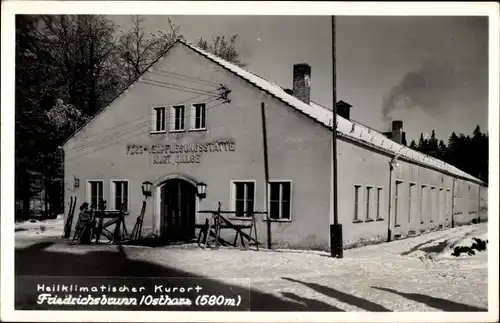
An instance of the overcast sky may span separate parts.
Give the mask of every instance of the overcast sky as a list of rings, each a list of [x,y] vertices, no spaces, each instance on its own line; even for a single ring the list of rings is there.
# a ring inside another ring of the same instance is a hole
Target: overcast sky
[[[408,142],[419,137],[421,132],[430,132],[435,129],[438,138],[446,142],[452,131],[470,134],[478,123],[483,130],[487,130],[488,104],[488,18],[476,17],[364,17],[342,16],[337,18],[337,98],[352,104],[351,118],[382,131],[393,118],[403,120]],[[246,69],[291,89],[292,83],[292,68],[295,63],[307,63],[312,66],[311,84],[313,101],[328,107],[332,106],[332,64],[331,21],[329,16],[169,16],[174,23],[180,26],[181,32],[188,41],[194,41],[199,37],[209,38],[213,35],[239,34],[238,49],[241,54],[241,60],[247,64]],[[167,16],[146,16],[145,25],[149,32],[167,28]],[[130,27],[130,16],[109,16],[112,20],[125,30]]]

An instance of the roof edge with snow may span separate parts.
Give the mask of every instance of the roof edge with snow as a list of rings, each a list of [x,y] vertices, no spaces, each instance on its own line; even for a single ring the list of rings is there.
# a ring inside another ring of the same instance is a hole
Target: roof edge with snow
[[[472,181],[482,185],[486,183],[461,170],[453,166],[442,161],[397,143],[389,139],[381,133],[370,128],[346,119],[337,114],[337,131],[341,137],[352,140],[361,144],[395,156],[400,159],[416,163],[426,167],[431,168],[450,175]],[[196,52],[215,62],[226,69],[239,76],[260,89],[268,93],[323,125],[333,130],[332,119],[332,111],[315,103],[307,104],[291,95],[279,86],[268,81],[261,77],[247,71],[242,68],[224,60],[195,46],[184,40],[178,40]]]
[[[175,44],[180,43],[250,83],[259,89],[264,91],[317,122],[333,131],[332,118],[332,111],[322,106],[312,102],[308,104],[285,92],[283,88],[219,57],[205,51],[182,39],[178,39],[157,59],[149,65],[142,74],[141,74],[114,98],[110,103],[100,110],[89,120],[83,125],[62,144],[64,145],[123,94],[149,70],[163,59],[167,53]],[[393,156],[399,159],[415,163],[450,175],[454,177],[460,178],[474,182],[478,184],[485,185],[485,183],[469,174],[460,170],[453,166],[442,161],[397,143],[389,139],[381,133],[373,129],[349,120],[337,115],[337,132],[340,138],[344,138]]]

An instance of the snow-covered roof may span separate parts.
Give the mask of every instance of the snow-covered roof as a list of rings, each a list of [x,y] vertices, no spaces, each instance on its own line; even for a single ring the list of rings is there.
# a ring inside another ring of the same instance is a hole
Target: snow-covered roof
[[[477,182],[482,183],[482,181],[460,170],[453,166],[442,161],[397,143],[389,139],[381,133],[354,121],[349,120],[337,115],[337,133],[342,137],[357,141],[361,144],[375,148],[393,154],[399,158],[409,160],[450,174]],[[203,50],[184,40],[177,40],[190,48],[258,87],[272,95],[327,127],[333,130],[331,110],[312,102],[308,104],[287,93],[283,88],[276,84],[261,77],[249,72],[242,68],[225,60]]]

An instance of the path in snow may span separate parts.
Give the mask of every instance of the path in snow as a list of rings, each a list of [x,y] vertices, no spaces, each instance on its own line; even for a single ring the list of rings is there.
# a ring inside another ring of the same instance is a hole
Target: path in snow
[[[487,296],[488,284],[487,251],[477,253],[471,257],[449,257],[454,245],[472,237],[487,238],[487,223],[434,232],[408,239],[354,249],[346,250],[343,259],[335,259],[322,252],[282,250],[276,251],[242,251],[233,249],[203,250],[193,245],[155,248],[105,245],[71,246],[59,239],[60,231],[51,238],[47,230],[38,235],[24,231],[16,232],[16,273],[21,274],[56,275],[143,276],[188,276],[209,277],[214,284],[228,284],[243,289],[244,283],[233,282],[232,278],[251,278],[251,301],[253,310],[317,310],[340,311],[486,311],[488,302]]]

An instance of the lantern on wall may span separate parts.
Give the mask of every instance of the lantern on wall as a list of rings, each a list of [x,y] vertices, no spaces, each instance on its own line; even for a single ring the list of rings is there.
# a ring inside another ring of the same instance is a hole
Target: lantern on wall
[[[392,169],[393,168],[398,168],[400,166],[398,161],[397,158],[393,158],[389,163]]]
[[[80,183],[79,178],[75,177],[74,177],[74,187],[77,188],[79,187],[79,181]]]
[[[151,195],[152,183],[148,181],[146,181],[142,183],[142,191],[144,196],[146,197],[150,197]]]
[[[197,194],[199,198],[205,198],[206,196],[206,189],[207,185],[205,183],[201,182],[197,183]]]

